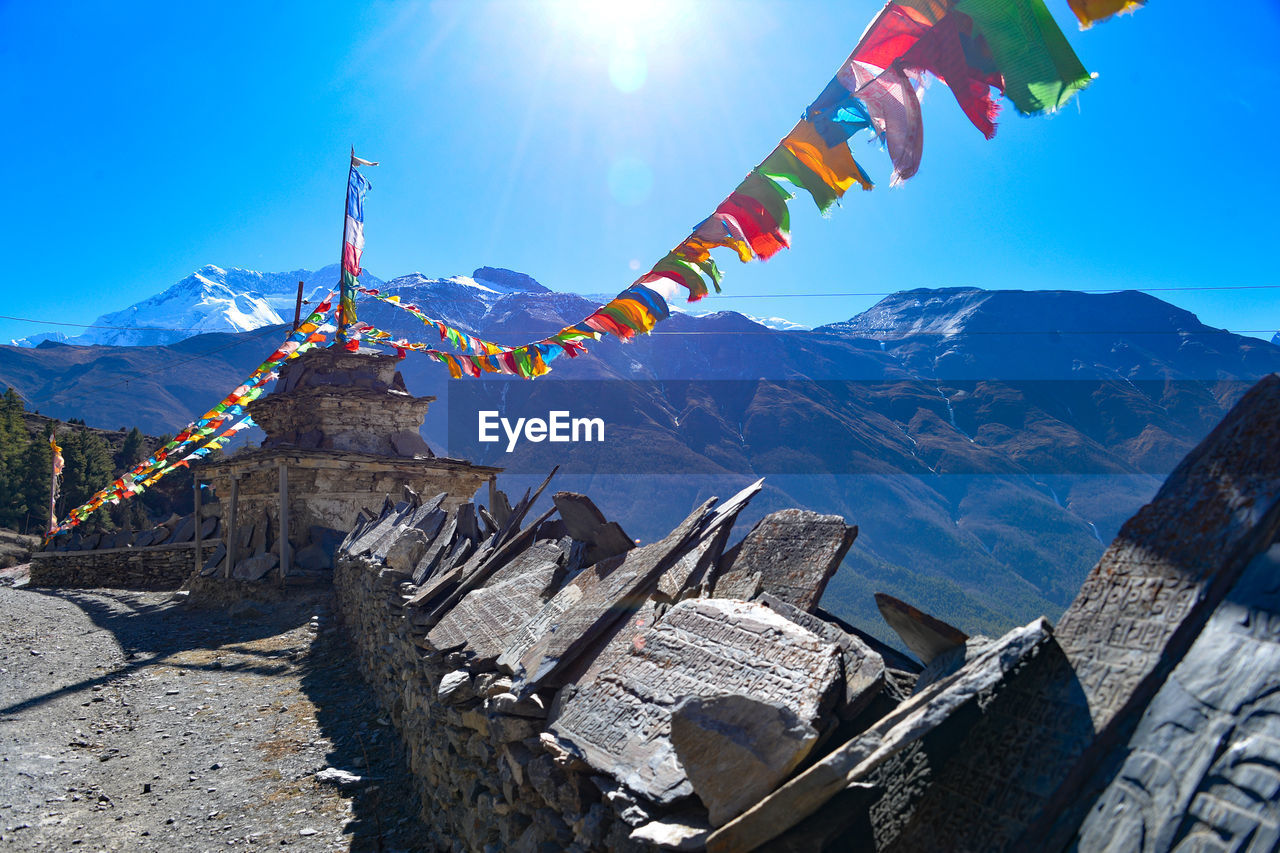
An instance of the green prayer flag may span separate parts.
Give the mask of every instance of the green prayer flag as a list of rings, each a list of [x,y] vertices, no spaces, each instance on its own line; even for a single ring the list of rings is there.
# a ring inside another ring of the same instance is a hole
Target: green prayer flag
[[[820,212],[826,213],[838,198],[839,194],[784,146],[779,145],[759,166],[759,172],[773,179],[784,179],[809,192]]]
[[[954,8],[973,18],[975,33],[985,37],[999,72],[1004,76],[1005,92],[1020,113],[1029,114],[1057,110],[1076,92],[1089,84],[1091,77],[1073,51],[1062,32],[1041,0],[960,0]]]
[[[671,271],[679,275],[690,292],[690,299],[695,300],[704,296],[709,292],[698,267],[670,252],[651,268],[655,272]],[[717,292],[721,292],[718,280],[713,279],[713,284]]]
[[[720,285],[723,275],[716,264],[714,259],[709,256],[705,260],[692,262],[704,273],[712,280],[717,292],[720,292]]]

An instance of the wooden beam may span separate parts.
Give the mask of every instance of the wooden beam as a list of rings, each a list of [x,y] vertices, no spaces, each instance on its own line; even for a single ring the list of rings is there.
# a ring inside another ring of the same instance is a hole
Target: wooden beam
[[[303,299],[304,282],[299,280],[297,287],[297,293],[295,309],[295,317],[293,323],[293,330],[296,331],[300,325],[300,316]]]

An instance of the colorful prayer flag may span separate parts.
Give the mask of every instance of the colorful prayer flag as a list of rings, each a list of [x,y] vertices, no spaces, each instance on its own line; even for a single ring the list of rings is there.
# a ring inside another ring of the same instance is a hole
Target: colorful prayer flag
[[[357,165],[378,165],[356,157],[352,151],[346,201],[341,269],[338,342],[350,350],[358,349],[358,337],[353,339],[348,328],[357,321],[355,295],[359,277],[362,273],[361,260],[364,244],[364,200],[371,185],[357,169]]]

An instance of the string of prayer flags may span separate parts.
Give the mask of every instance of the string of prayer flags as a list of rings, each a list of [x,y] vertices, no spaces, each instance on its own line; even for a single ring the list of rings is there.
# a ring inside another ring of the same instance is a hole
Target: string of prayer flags
[[[1023,115],[1056,110],[1091,80],[1041,0],[893,0],[882,9],[843,64],[786,137],[690,234],[624,291],[582,321],[540,341],[514,347],[487,342],[432,318],[394,296],[363,289],[359,292],[408,310],[461,351],[459,355],[366,332],[369,340],[396,347],[400,352],[419,351],[446,365],[454,378],[497,372],[533,378],[550,370],[549,363],[564,353],[573,358],[585,351],[585,341],[611,335],[627,341],[670,315],[666,301],[682,294],[692,303],[721,288],[721,273],[710,254],[714,248],[731,249],[741,261],[767,260],[791,245],[789,203],[794,197],[780,185],[783,181],[807,192],[824,215],[856,184],[871,190],[874,183],[850,153],[849,142],[859,131],[870,130],[886,149],[893,169],[889,185],[898,185],[918,173],[923,151],[923,123],[918,90],[930,74],[948,86],[965,115],[988,139],[995,135],[998,107],[991,90],[1004,94]],[[1146,0],[1068,0],[1083,25],[1138,6]]]

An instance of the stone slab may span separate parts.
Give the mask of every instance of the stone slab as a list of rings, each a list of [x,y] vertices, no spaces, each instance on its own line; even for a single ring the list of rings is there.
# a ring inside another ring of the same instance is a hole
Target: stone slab
[[[698,586],[720,559],[733,526],[742,510],[762,488],[764,480],[760,479],[717,506],[697,544],[671,568],[662,574],[658,582],[658,594],[669,601],[675,601],[689,588]]]
[[[671,710],[683,698],[739,694],[785,707],[800,720],[815,721],[838,679],[838,648],[761,605],[730,600],[689,599],[674,606],[642,636],[632,650],[586,688],[561,691],[548,728],[560,745],[600,771],[611,775],[627,787],[660,804],[670,803],[695,792],[671,740]]]
[[[481,539],[479,523],[473,502],[468,501],[459,505],[455,510],[455,516],[457,520],[458,535],[477,542]]]
[[[1026,826],[1024,837],[1065,846],[1095,792],[1092,781],[1125,728],[1147,706],[1251,560],[1274,542],[1280,527],[1280,375],[1272,374],[1259,381],[1171,474],[1152,501],[1131,518],[1085,580],[1078,595],[1059,621],[1055,634],[1070,665],[1059,683],[1045,687],[1048,695],[1076,703],[1088,716],[1097,737],[1048,754],[1042,748],[1033,768],[1037,776],[1061,782]],[[1043,734],[1046,744],[1063,743],[1072,733],[1068,731]]]
[[[895,631],[910,651],[926,665],[936,657],[953,649],[964,646],[969,637],[962,631],[886,593],[875,593],[875,599],[878,609],[888,625]]]
[[[225,543],[219,542],[215,549],[203,565],[201,571],[201,576],[207,577],[215,574],[219,572],[226,557],[226,548]]]
[[[1082,682],[1097,729],[1103,729],[1129,701],[1136,686],[1156,669],[1175,633],[1191,620],[1203,622],[1252,557],[1271,544],[1280,525],[1280,375],[1271,374],[1252,388],[1202,443],[1181,462],[1151,502],[1131,518],[1085,580],[1079,593],[1054,632]]]
[[[260,580],[278,565],[278,555],[272,552],[267,552],[240,560],[232,572],[232,577],[240,580],[253,581]]]
[[[412,582],[417,585],[423,584],[437,569],[441,561],[448,553],[452,547],[456,532],[456,522],[451,516],[444,521],[440,530],[434,537],[423,556],[415,568],[412,577]]]
[[[389,516],[390,524],[381,525],[374,537],[373,541],[369,550],[369,556],[376,561],[384,561],[391,550],[407,529],[411,528],[418,514],[419,510],[406,502],[398,504],[395,512]]]
[[[590,562],[594,562],[624,553],[636,547],[635,543],[617,521],[609,521],[597,529],[589,543],[586,559]]]
[[[170,541],[174,543],[184,543],[193,541],[195,529],[194,524],[194,516],[185,516],[174,529]]]
[[[470,666],[476,670],[487,669],[496,662],[512,638],[541,608],[544,601],[542,596],[558,565],[552,560],[546,560],[531,566],[522,573],[503,582],[472,591],[460,600],[428,633],[428,640],[436,650],[460,649],[467,658]]]
[[[493,505],[489,509],[491,514],[499,528],[505,525],[511,514],[512,508],[507,495],[504,491],[497,489],[494,493]]]
[[[358,556],[370,553],[379,542],[391,535],[395,528],[401,521],[402,512],[397,512],[389,500],[384,505],[382,511],[374,522],[357,538],[350,545],[348,549],[351,554]],[[411,507],[405,507],[411,512]]]
[[[495,544],[499,546],[505,543],[520,527],[526,515],[556,474],[559,466],[556,466],[542,483],[534,491],[526,490],[525,494],[512,510],[496,535]]]
[[[625,619],[620,621],[601,636],[597,650],[582,656],[564,671],[563,680],[581,688],[593,683],[600,674],[613,668],[620,659],[642,644],[644,635],[658,620],[659,603],[654,597],[650,597]]]
[[[808,611],[816,608],[826,587],[857,535],[857,528],[846,525],[842,517],[798,509],[787,509],[766,515],[747,535],[729,560],[729,554],[718,568],[714,586],[714,596],[749,599],[756,594],[756,575],[763,590]]]
[[[484,506],[477,505],[477,513],[481,526],[483,535],[487,538],[497,533],[500,527],[496,520]]]
[[[597,529],[606,523],[607,519],[590,498],[585,495],[571,492],[558,492],[553,495],[553,501],[570,536],[581,541],[588,542],[592,540]]]
[[[259,555],[267,552],[272,539],[272,531],[269,519],[264,515],[257,519],[253,527],[253,533],[246,547],[246,554]]]
[[[859,639],[836,625],[765,592],[755,599],[784,617],[839,647],[841,652],[844,693],[837,711],[842,720],[853,720],[884,690],[886,681],[886,666],[882,657]]]
[[[1145,711],[1123,751],[1128,756],[1092,806],[1071,845],[1080,851],[1131,850],[1160,851],[1179,849],[1270,850],[1280,849],[1280,547],[1279,543],[1253,560]]]
[[[623,557],[619,556],[587,567],[548,600],[536,614],[514,635],[498,661],[499,668],[510,674],[514,673],[521,661],[541,638],[553,630],[564,613],[584,600],[594,598],[597,589],[609,583],[609,576],[622,565]]]
[[[355,543],[362,537],[377,520],[368,509],[362,509],[358,512],[355,522],[350,530],[342,540],[339,546],[339,553],[355,555],[353,548]]]
[[[1010,674],[1034,661],[1039,650],[1052,639],[1047,621],[1040,619],[1001,638],[987,653],[952,680],[939,683],[904,703],[866,732],[839,747],[734,820],[713,833],[706,848],[713,853],[753,850],[777,839],[777,849],[885,849],[891,845],[929,788],[930,776],[957,751],[957,745],[980,718],[985,704],[1007,686]],[[946,838],[934,838],[926,849],[953,849]],[[857,843],[844,836],[870,830],[875,834]]]
[[[486,587],[494,586],[524,575],[532,571],[546,577],[548,585],[555,576],[555,570],[561,567],[568,558],[565,548],[567,543],[542,540],[535,542],[493,573],[481,586]],[[546,568],[549,563],[552,570],[548,574]]]
[[[548,540],[558,541],[563,538],[568,537],[567,527],[561,519],[556,518],[547,520],[537,528],[536,540]]]
[[[627,552],[618,567],[596,582],[579,585],[576,579],[557,594],[572,597],[572,603],[560,609],[546,633],[539,637],[512,668],[517,693],[531,691],[541,684],[557,685],[556,674],[570,664],[575,656],[583,653],[601,634],[636,610],[647,597],[659,574],[679,559],[690,540],[699,532],[715,500],[711,498],[692,512],[672,533],[659,542]]]
[[[807,755],[818,740],[818,731],[809,721],[801,719],[785,705],[739,694],[728,694],[708,697],[687,697],[678,701],[670,713],[670,740],[679,762],[698,797],[708,809],[710,824],[714,827],[722,826],[770,793]]]

